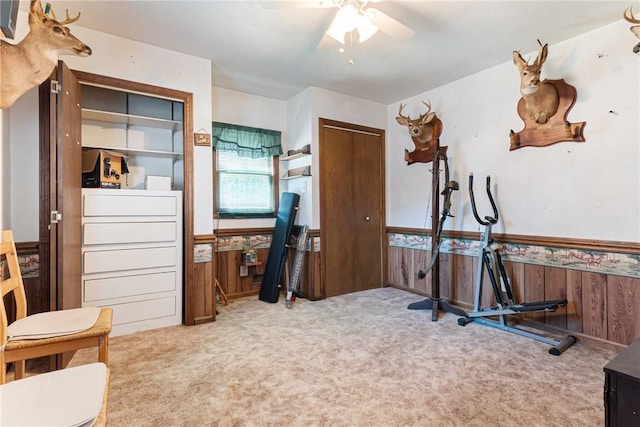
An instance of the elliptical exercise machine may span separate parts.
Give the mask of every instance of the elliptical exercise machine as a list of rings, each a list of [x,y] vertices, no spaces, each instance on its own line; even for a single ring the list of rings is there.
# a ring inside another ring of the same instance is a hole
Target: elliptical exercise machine
[[[531,312],[552,312],[567,305],[567,299],[552,300],[518,304],[514,302],[513,292],[500,253],[491,236],[492,226],[498,222],[498,211],[490,190],[490,175],[486,179],[486,189],[493,212],[493,216],[486,216],[482,220],[477,211],[473,190],[473,174],[469,175],[469,191],[473,213],[478,223],[485,227],[480,237],[480,246],[478,256],[478,264],[474,295],[474,310],[457,320],[461,327],[473,321],[492,327],[536,340],[551,345],[550,354],[558,356],[577,341],[572,334],[561,340],[550,339],[508,324],[506,316]],[[481,307],[483,280],[485,267],[492,286],[496,303],[494,307]],[[498,318],[498,320],[489,319],[489,317]]]

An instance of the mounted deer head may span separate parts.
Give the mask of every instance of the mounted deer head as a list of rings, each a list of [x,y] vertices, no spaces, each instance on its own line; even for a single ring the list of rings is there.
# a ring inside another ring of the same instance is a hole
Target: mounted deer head
[[[430,103],[422,101],[427,107],[427,112],[421,115],[416,119],[411,120],[410,116],[403,116],[402,112],[404,105],[400,104],[398,116],[396,120],[400,125],[407,126],[410,136],[416,141],[423,144],[428,142],[432,139],[433,127],[430,123],[435,116],[435,112],[431,112],[431,107]]]
[[[540,79],[542,66],[547,58],[548,50],[548,44],[543,45],[538,39],[539,48],[539,52],[533,64],[528,64],[528,61],[524,60],[518,51],[513,51],[513,61],[520,71],[520,92],[525,101],[527,111],[531,119],[538,123],[543,124],[557,112],[559,101],[558,93],[553,85],[541,81]]]
[[[635,18],[633,12],[632,7],[630,7],[624,11],[623,16],[625,20],[631,23],[636,24],[640,24],[640,19]],[[630,31],[638,38],[640,38],[640,25],[637,25],[630,27]],[[633,51],[636,54],[640,54],[640,42],[634,46]]]
[[[1,41],[0,46],[0,109],[9,108],[21,96],[30,89],[40,84],[49,77],[56,64],[58,54],[75,54],[81,56],[89,56],[92,52],[91,48],[72,35],[69,29],[64,25],[78,21],[80,13],[74,18],[70,18],[67,10],[65,21],[58,21],[52,11],[53,18],[48,17],[44,12],[39,0],[32,0],[30,4],[29,23],[30,31],[20,43],[14,45]]]
[[[403,116],[402,112],[404,105],[400,104],[398,116],[395,120],[401,125],[407,127],[410,135],[415,146],[415,149],[412,153],[405,149],[405,160],[410,164],[417,162],[421,162],[426,163],[432,161],[437,145],[437,141],[442,131],[442,122],[436,116],[435,112],[431,112],[431,107],[430,103],[422,101],[427,108],[427,112],[421,115],[416,119],[411,119],[410,116]]]

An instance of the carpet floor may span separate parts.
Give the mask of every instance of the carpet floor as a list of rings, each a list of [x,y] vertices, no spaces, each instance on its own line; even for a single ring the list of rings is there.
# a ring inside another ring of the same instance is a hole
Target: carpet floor
[[[423,298],[391,287],[348,294],[315,302],[298,299],[292,309],[285,308],[283,298],[276,304],[264,303],[253,297],[231,300],[228,306],[218,305],[217,322],[195,326],[175,326],[110,338],[110,381],[108,423],[112,426],[477,426],[602,426],[604,422],[603,389],[604,379],[603,366],[616,355],[615,351],[577,343],[560,356],[549,355],[547,344],[477,324],[458,326],[455,314],[441,314],[438,322],[431,322],[431,311],[407,310],[407,305]],[[96,361],[95,350],[83,350],[75,355],[72,365]]]

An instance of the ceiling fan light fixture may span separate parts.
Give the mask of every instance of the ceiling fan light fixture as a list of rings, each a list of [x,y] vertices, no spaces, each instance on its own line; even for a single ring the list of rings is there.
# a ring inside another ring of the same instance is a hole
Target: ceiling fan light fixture
[[[359,42],[361,43],[367,40],[371,37],[378,31],[378,27],[372,23],[368,17],[364,15],[360,15],[357,26],[358,31],[359,35]]]
[[[355,30],[358,26],[361,14],[352,4],[346,4],[339,9],[333,22],[327,33],[331,37],[344,44],[344,40],[345,34]]]
[[[343,44],[345,43],[344,39],[345,35],[345,32],[341,30],[338,26],[334,24],[327,30],[326,34],[330,36],[339,42]]]

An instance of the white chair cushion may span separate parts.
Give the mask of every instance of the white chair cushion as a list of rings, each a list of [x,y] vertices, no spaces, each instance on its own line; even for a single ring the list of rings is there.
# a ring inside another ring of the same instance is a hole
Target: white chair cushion
[[[85,331],[95,325],[100,313],[100,307],[87,307],[83,308],[60,310],[34,314],[17,320],[9,325],[7,329],[7,334],[10,340],[37,339],[67,335]]]
[[[104,396],[106,379],[106,366],[102,363],[93,363],[32,376],[0,385],[0,426],[65,426],[74,427],[91,424],[99,414],[102,406]]]

